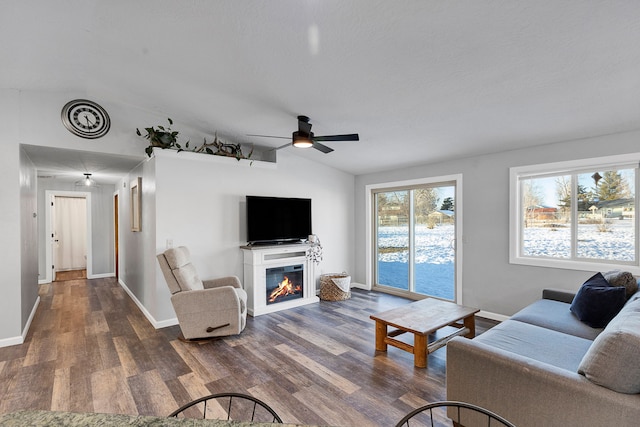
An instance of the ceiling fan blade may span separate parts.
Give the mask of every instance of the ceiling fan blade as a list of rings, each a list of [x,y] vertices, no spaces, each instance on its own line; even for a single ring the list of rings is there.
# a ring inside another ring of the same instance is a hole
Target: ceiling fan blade
[[[357,134],[345,134],[343,135],[334,135],[320,136],[316,136],[312,137],[313,141],[359,141],[359,135]]]
[[[290,143],[288,143],[274,148],[271,150],[275,150],[276,151],[287,147],[291,147],[293,145]]]
[[[306,116],[298,116],[298,128],[299,132],[308,135],[310,134],[312,125],[309,122],[309,118]]]
[[[312,147],[326,154],[331,152],[334,151],[333,149],[327,146],[314,141]]]
[[[276,136],[268,135],[251,134],[247,134],[247,136],[262,137],[270,138],[287,139],[291,139],[291,137]]]

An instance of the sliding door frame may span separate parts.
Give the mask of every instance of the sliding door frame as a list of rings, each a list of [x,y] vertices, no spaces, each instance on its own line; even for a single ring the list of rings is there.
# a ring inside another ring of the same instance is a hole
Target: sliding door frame
[[[382,191],[386,189],[394,189],[400,187],[417,187],[425,185],[433,186],[442,183],[455,183],[455,219],[456,223],[455,244],[455,288],[454,295],[456,303],[462,304],[462,273],[463,251],[462,252],[463,232],[462,228],[463,223],[462,174],[448,175],[401,181],[387,182],[375,184],[370,184],[365,186],[365,200],[366,230],[365,242],[366,264],[366,284],[369,289],[373,289],[376,284],[375,279],[376,251],[374,247],[375,241],[375,217],[373,209],[375,205],[375,201],[372,195],[374,191]]]

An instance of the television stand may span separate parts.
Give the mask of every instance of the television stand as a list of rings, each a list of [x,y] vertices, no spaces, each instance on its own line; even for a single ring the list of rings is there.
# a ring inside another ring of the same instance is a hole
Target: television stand
[[[242,248],[263,247],[274,246],[276,247],[286,245],[304,245],[309,243],[303,240],[296,240],[294,241],[283,241],[261,242],[250,242],[245,246],[240,247]]]

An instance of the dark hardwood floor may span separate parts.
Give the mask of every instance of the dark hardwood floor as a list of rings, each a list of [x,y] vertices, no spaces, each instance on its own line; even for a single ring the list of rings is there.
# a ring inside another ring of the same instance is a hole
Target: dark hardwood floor
[[[40,286],[41,301],[24,345],[0,348],[0,414],[25,409],[153,415],[165,416],[185,403],[207,394],[226,391],[247,393],[265,401],[277,411],[285,423],[343,426],[392,426],[414,407],[445,398],[445,348],[430,355],[427,369],[413,368],[413,355],[392,347],[385,353],[376,354],[374,347],[374,323],[368,315],[408,303],[404,298],[354,289],[352,299],[339,302],[325,302],[248,319],[246,329],[241,335],[200,343],[185,343],[178,340],[178,326],[155,330],[116,281],[111,279],[83,279],[52,283]],[[478,318],[477,332],[481,333],[495,323]]]

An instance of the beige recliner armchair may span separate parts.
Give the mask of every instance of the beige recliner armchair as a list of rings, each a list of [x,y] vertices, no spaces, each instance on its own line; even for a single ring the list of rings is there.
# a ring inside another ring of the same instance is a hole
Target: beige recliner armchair
[[[246,324],[247,308],[247,296],[238,278],[234,276],[202,281],[198,276],[195,268],[191,263],[189,251],[185,246],[169,249],[157,256],[162,271],[172,294],[171,299],[184,339],[188,340],[238,334],[243,330]]]

